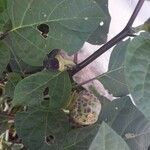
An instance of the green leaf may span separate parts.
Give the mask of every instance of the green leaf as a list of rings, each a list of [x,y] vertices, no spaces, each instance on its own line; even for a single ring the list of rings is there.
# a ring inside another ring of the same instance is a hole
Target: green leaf
[[[125,66],[126,64],[126,70],[125,75],[126,73],[126,78],[128,85],[129,89],[134,100],[138,108],[144,113],[146,117],[150,119],[150,108],[149,110],[150,102],[150,79],[150,33],[148,33],[144,32],[146,33],[141,33],[140,36],[135,37],[130,43],[128,47],[128,50],[126,56],[126,61]]]
[[[10,22],[8,14],[7,12],[7,9],[9,9],[7,5],[7,0],[0,0],[0,33],[2,33],[11,29],[11,24],[10,26],[11,22],[10,24],[11,20]]]
[[[143,25],[142,29],[148,32],[150,32],[150,17]]]
[[[5,22],[4,18],[3,17],[3,13],[6,9],[7,7],[7,0],[0,0],[0,31],[2,31],[2,28]]]
[[[116,99],[102,107],[102,112],[99,118],[101,118],[100,119],[99,123],[101,120],[106,122],[112,129],[126,141],[129,146],[131,150],[147,150],[150,144],[150,123],[145,117],[132,102],[130,98],[131,97],[126,96],[118,99]]]
[[[18,57],[14,49],[12,48],[13,46],[12,40],[9,38],[8,38],[4,40],[8,42],[7,43],[9,47],[11,54],[11,56],[9,64],[11,68],[12,71],[15,72],[21,73],[22,76],[25,76],[25,74],[29,74],[27,75],[32,74],[40,71],[44,68],[42,67],[35,67],[27,64],[21,60],[22,59]]]
[[[65,137],[67,132],[68,132],[69,128],[68,120],[64,113],[60,111],[52,112],[48,112],[44,110],[40,110],[40,108],[32,109],[30,108],[29,110],[25,112],[19,113],[16,115],[15,124],[18,136],[21,138],[23,143],[28,149],[33,150],[37,149],[44,150],[60,150],[62,146],[62,142]]]
[[[22,78],[20,74],[18,73],[9,73],[8,76],[8,80],[5,86],[5,93],[8,97],[13,98],[14,94],[14,91],[16,86],[18,82],[22,80]]]
[[[31,75],[32,74],[40,71],[43,70],[43,67],[37,67],[31,66],[25,63],[19,58],[15,55],[13,55],[10,60],[10,66],[13,72],[17,72],[22,74],[23,76],[27,75]],[[17,57],[12,57],[15,56]]]
[[[9,63],[10,57],[10,52],[7,46],[2,42],[0,42],[0,77],[1,75],[6,68],[7,64]]]
[[[16,52],[19,57],[26,63],[36,66],[41,66],[44,58],[47,53],[55,48],[65,49],[64,50],[70,53],[73,53],[82,47],[83,43],[87,40],[90,34],[99,26],[99,22],[104,21],[107,17],[99,5],[93,0],[45,0],[44,2],[40,0],[25,0],[22,6],[22,1],[18,0],[10,0],[7,2],[12,3],[11,8],[9,14],[11,17],[13,28],[9,34],[10,38],[12,39],[13,47],[12,47]],[[44,38],[38,30],[37,26],[41,24],[46,24],[49,26],[49,30],[48,37]]]
[[[14,72],[18,72],[22,74],[24,77],[26,73],[27,74],[29,75],[40,71],[43,70],[43,67],[36,67],[29,65],[25,63],[18,57],[17,56],[13,50],[11,51],[12,53],[11,54],[11,58],[9,63],[12,71]]]
[[[63,145],[63,149],[66,150],[88,150],[92,141],[96,134],[99,128],[99,126],[95,125],[91,125],[93,126],[89,126],[82,128],[78,128],[70,130],[66,135],[66,136],[63,141],[64,142]]]
[[[34,105],[36,104],[41,105],[45,102],[47,102],[48,108],[61,108],[65,106],[68,103],[70,94],[71,94],[71,88],[72,88],[69,76],[67,72],[62,72],[60,73],[56,72],[44,71],[32,75],[24,79],[16,85],[15,92],[13,102],[14,105],[20,105],[18,104],[29,105]],[[47,87],[49,91],[49,100],[44,100],[44,92]]]
[[[97,132],[98,126],[97,125],[84,127],[85,128],[70,129],[66,115],[61,111],[56,112],[52,111],[53,112],[48,112],[40,107],[36,107],[36,109],[34,108],[35,109],[30,108],[27,112],[19,113],[16,115],[15,126],[17,130],[17,133],[22,140],[23,138],[23,143],[29,148],[34,149],[39,147],[44,150],[48,148],[57,150],[64,149],[68,150],[73,149],[84,150],[83,147],[87,149],[92,141],[93,138]],[[47,145],[44,141],[46,135],[51,135],[55,136],[55,140],[56,139],[54,143],[48,146]],[[37,147],[33,147],[34,143],[38,143]]]
[[[109,92],[113,94],[113,96],[118,97],[127,96],[125,95],[129,94],[128,88],[125,80],[124,69],[124,65],[125,55],[127,50],[127,46],[128,46],[130,40],[129,39],[121,42],[115,46],[111,55],[109,63],[108,72],[105,73],[99,76],[97,79],[100,80],[100,81]]]
[[[26,112],[18,113],[16,117],[16,126],[17,132],[20,138],[23,139],[23,143],[31,150],[40,147],[42,149],[47,148],[44,142],[43,142],[45,138],[44,133],[53,133],[54,136],[56,131],[62,137],[56,139],[57,144],[58,148],[54,143],[50,145],[49,149],[53,149],[78,150],[88,150],[94,144],[96,140],[100,140],[99,135],[103,134],[102,129],[105,129],[101,124],[102,121],[106,121],[109,126],[126,141],[132,150],[147,150],[149,145],[150,137],[150,124],[145,118],[141,112],[133,105],[129,97],[123,97],[125,98],[118,99],[106,104],[103,108],[102,112],[96,124],[89,126],[81,128],[67,130],[63,130],[64,128],[68,129],[68,121],[63,116],[63,112],[58,113],[56,112],[48,112],[39,108],[34,109],[30,109]],[[43,125],[46,129],[48,123],[49,130],[44,130],[43,134]],[[110,148],[115,149],[117,145],[115,144]],[[107,136],[106,140],[106,141],[112,137]],[[61,123],[61,121],[65,120],[67,121],[65,123]],[[55,123],[59,123],[59,127],[58,127]],[[37,145],[38,147],[33,147],[33,145]],[[106,128],[108,127],[105,125]],[[61,141],[58,140],[61,139]]]
[[[98,149],[105,150],[129,150],[129,147],[128,146],[122,138],[114,131],[104,122],[103,122],[100,127],[96,136],[92,142],[89,150],[100,150]]]
[[[105,89],[107,89],[112,95],[113,93],[113,96],[117,97],[121,97],[127,95],[129,93],[128,90],[126,83],[124,79],[125,78],[124,75],[124,67],[120,67],[120,68],[112,70],[113,71],[108,71],[108,72],[104,74],[99,76],[97,79],[104,85]]]
[[[109,28],[111,18],[109,14],[108,7],[108,0],[95,0],[95,1],[102,9],[106,15],[106,17],[102,19],[104,20],[100,22],[98,27],[96,29],[90,36],[88,40],[89,43],[94,44],[102,44],[106,42],[107,40],[107,36]]]
[[[2,13],[7,7],[7,0],[0,0],[0,13]]]
[[[127,41],[122,41],[114,47],[114,48],[111,54],[109,63],[108,70],[113,70],[121,67],[124,66],[125,56],[127,51],[127,47],[130,41],[130,39],[125,40]]]
[[[76,129],[72,130],[67,134],[65,139],[64,140],[64,149],[67,150],[100,150],[98,149],[107,150],[116,150],[116,147],[118,147],[118,150],[119,150],[119,146],[125,147],[128,148],[127,144],[117,134],[104,123],[102,124],[96,124],[92,126]],[[110,145],[111,147],[111,148],[109,147]]]
[[[67,150],[88,150],[95,140],[93,139],[99,139],[99,144],[101,141],[98,136],[103,133],[97,132],[100,130],[101,126],[101,122],[104,121],[119,135],[120,135],[129,146],[131,150],[142,150],[140,149],[146,150],[150,144],[150,124],[146,118],[144,116],[132,103],[130,98],[126,96],[122,98],[114,100],[111,102],[107,103],[103,105],[101,115],[100,113],[99,119],[95,124],[87,127],[75,129],[69,131],[64,140],[64,149]],[[115,143],[111,148],[111,149],[115,149],[117,145]],[[100,146],[99,149],[101,148]],[[105,149],[108,150],[110,149]]]
[[[150,32],[150,18],[149,18],[144,22],[145,23],[134,28],[135,31],[138,32],[144,30],[147,32]]]

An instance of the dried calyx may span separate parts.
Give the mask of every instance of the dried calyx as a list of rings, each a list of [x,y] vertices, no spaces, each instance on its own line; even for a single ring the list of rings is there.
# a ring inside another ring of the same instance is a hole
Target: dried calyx
[[[63,71],[69,69],[71,69],[75,64],[71,58],[72,57],[69,57],[65,51],[59,49],[55,49],[53,50],[48,54],[46,59],[43,61],[43,65],[46,69],[51,70],[56,70]]]

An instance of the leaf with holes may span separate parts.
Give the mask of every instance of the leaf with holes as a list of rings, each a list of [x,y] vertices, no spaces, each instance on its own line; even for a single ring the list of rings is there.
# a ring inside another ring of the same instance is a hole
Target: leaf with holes
[[[64,140],[63,141],[63,148],[66,150],[73,150],[71,149],[75,150],[77,149],[78,150],[87,150],[90,146],[90,145],[98,130],[99,126],[95,125],[91,125],[93,126],[85,126],[87,127],[73,129],[68,132]]]
[[[105,43],[107,40],[107,35],[109,28],[111,18],[109,14],[108,7],[108,0],[95,0],[97,3],[102,9],[107,16],[104,18],[103,17],[103,21],[100,22],[98,27],[96,29],[90,36],[88,39],[88,42],[92,44],[97,44],[97,45]]]
[[[70,94],[71,94],[71,88],[72,88],[69,76],[67,72],[54,72],[44,71],[32,75],[24,79],[16,85],[13,102],[14,105],[40,105],[44,106],[46,105],[47,107],[52,109],[57,108],[61,108],[65,106],[68,103]],[[45,99],[45,97],[48,97],[48,99]]]
[[[125,41],[123,41],[115,46],[111,55],[109,63],[108,72],[104,73],[104,74],[99,76],[97,79],[101,81],[106,89],[112,94],[114,95],[112,96],[118,97],[127,96],[125,95],[129,94],[128,88],[125,80],[124,69],[124,65],[125,55],[127,50],[127,46],[128,46],[130,40],[129,39]]]
[[[9,34],[13,44],[11,48],[14,49],[19,57],[25,62],[31,65],[36,66],[41,66],[44,58],[47,53],[53,49],[58,48],[63,49],[69,53],[73,53],[83,46],[83,44],[98,26],[100,22],[106,20],[107,16],[101,7],[93,0],[47,0],[43,1],[39,0],[28,0],[24,1],[16,0],[9,0],[8,3],[12,3],[9,13],[12,21],[13,27]],[[39,28],[42,32],[40,34]],[[39,25],[43,25],[40,28]]]
[[[60,150],[62,146],[62,141],[65,137],[69,129],[68,119],[67,118],[63,112],[59,111],[53,112],[49,112],[44,110],[40,110],[40,108],[30,108],[29,110],[25,112],[19,113],[16,115],[15,124],[18,136],[22,139],[23,145],[24,143],[26,147],[31,150],[39,149],[42,150],[51,150],[49,149],[56,150]]]
[[[0,42],[0,76],[1,76],[3,72],[6,68],[7,64],[9,63],[10,57],[10,52],[7,46],[2,42]]]
[[[127,51],[126,58],[126,62],[125,64],[126,68],[125,72],[127,83],[129,87],[129,89],[138,108],[144,113],[146,117],[150,119],[150,108],[149,110],[150,102],[150,33],[148,33],[144,32],[146,33],[141,33],[140,36],[134,38],[130,43]]]
[[[150,143],[149,144],[150,131],[149,133],[150,128],[150,124],[145,118],[141,112],[133,105],[129,97],[123,97],[125,98],[117,99],[110,103],[108,103],[104,106],[101,114],[97,123],[93,125],[82,128],[73,129],[64,131],[64,128],[68,129],[68,121],[65,116],[63,118],[63,112],[58,113],[56,112],[48,112],[45,110],[41,110],[41,107],[34,109],[30,109],[26,112],[18,113],[16,117],[16,126],[19,137],[23,139],[23,143],[29,148],[33,149],[33,144],[37,142],[34,148],[38,148],[45,149],[47,148],[48,144],[50,144],[48,148],[56,149],[64,149],[68,150],[72,149],[85,150],[95,148],[96,150],[97,146],[104,147],[100,145],[103,140],[106,146],[105,150],[107,150],[110,143],[111,145],[111,149],[115,149],[121,145],[127,147],[125,143],[122,140],[117,134],[119,134],[128,144],[132,150],[140,150],[143,148],[146,150]],[[116,133],[112,130],[106,125],[101,125],[101,121],[106,121],[109,126],[116,131]],[[106,132],[109,136],[105,136],[101,140],[101,135],[103,134],[105,129],[109,129]],[[49,129],[43,132],[46,127],[46,122],[47,122]],[[54,123],[59,123],[60,126],[59,127]],[[59,133],[59,138],[55,132],[55,131]],[[63,123],[60,121],[67,120]],[[115,136],[110,136],[112,134],[115,134]],[[55,147],[56,143],[57,141],[57,148]],[[112,143],[108,140],[114,141]],[[52,132],[54,134],[48,134]],[[45,137],[47,138],[45,143]],[[118,141],[120,141],[118,145]],[[106,143],[110,142],[109,144]]]

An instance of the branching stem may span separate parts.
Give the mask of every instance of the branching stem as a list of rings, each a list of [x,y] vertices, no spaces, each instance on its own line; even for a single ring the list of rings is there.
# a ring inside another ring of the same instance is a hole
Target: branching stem
[[[71,76],[72,76],[78,72],[92,62],[105,52],[122,40],[127,37],[133,35],[133,32],[132,27],[133,23],[137,16],[137,15],[139,12],[144,2],[144,0],[139,0],[137,4],[133,13],[124,29],[118,34],[113,38],[105,44],[95,52],[83,61],[75,66],[70,72]]]

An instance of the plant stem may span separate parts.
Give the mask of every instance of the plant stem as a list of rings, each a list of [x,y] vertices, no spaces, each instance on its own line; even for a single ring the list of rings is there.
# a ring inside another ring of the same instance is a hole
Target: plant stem
[[[126,27],[132,27],[133,24],[139,12],[140,11],[143,4],[145,0],[139,0],[134,10],[134,11],[127,24]]]
[[[139,0],[132,15],[131,16],[127,24],[123,30],[113,38],[105,44],[95,52],[83,61],[75,66],[70,72],[71,76],[72,76],[78,72],[89,64],[96,59],[105,52],[122,40],[128,36],[132,35],[133,33],[132,27],[133,23],[137,16],[137,15],[141,8],[144,2],[144,0]]]

